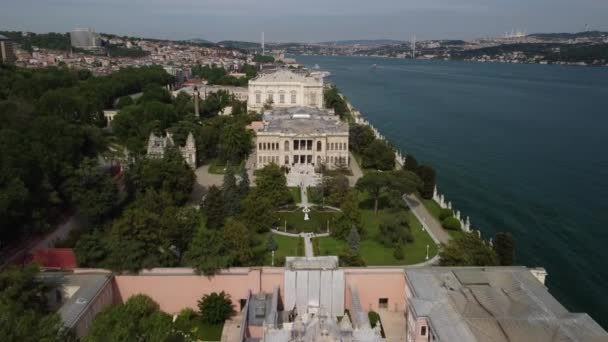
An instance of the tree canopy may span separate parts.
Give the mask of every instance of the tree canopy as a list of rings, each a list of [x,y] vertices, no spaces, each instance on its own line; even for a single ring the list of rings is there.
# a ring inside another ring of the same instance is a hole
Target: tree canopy
[[[45,294],[50,289],[37,278],[38,270],[36,266],[31,265],[24,268],[9,267],[0,271],[0,323],[0,336],[7,341],[50,341],[65,341],[69,337],[64,329],[60,316],[49,311]]]
[[[484,242],[476,233],[472,232],[473,233],[465,233],[454,238],[449,241],[440,252],[440,266],[494,266],[498,265],[498,259],[496,254],[493,249]]]

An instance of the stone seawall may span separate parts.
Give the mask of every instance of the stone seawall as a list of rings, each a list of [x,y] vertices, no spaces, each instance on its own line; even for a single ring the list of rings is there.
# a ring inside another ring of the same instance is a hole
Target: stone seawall
[[[390,143],[390,141],[384,136],[364,117],[362,113],[358,110],[342,95],[341,95],[347,105],[355,124],[364,125],[370,127],[377,139],[384,141],[395,148],[395,157],[396,167],[403,167],[407,158],[407,154],[403,153]],[[446,200],[446,197],[438,192],[437,186],[435,186],[433,197],[433,199],[442,209],[452,209],[454,212],[454,216],[460,221],[462,230],[466,232],[474,231],[471,225],[470,218],[461,214],[461,212],[453,207],[452,203]],[[482,236],[480,230],[476,230],[480,237]],[[492,239],[490,239],[488,243],[492,244]]]

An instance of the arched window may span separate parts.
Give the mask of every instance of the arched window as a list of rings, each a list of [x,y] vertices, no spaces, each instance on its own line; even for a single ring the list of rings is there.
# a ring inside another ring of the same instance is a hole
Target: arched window
[[[316,104],[316,95],[315,93],[311,93],[310,96],[310,105],[315,106]]]
[[[297,100],[297,95],[296,91],[292,91],[290,92],[291,100],[291,104],[296,104]]]
[[[267,101],[270,102],[274,102],[274,95],[273,91],[269,91],[267,94]]]
[[[322,143],[321,141],[317,141],[317,151],[321,151],[322,149]]]
[[[284,151],[289,151],[289,141],[285,141],[284,144]]]
[[[260,104],[261,103],[261,99],[262,95],[260,91],[256,91],[255,94],[256,104]]]
[[[285,93],[284,91],[280,91],[279,94],[279,102],[280,104],[284,104],[285,102]]]

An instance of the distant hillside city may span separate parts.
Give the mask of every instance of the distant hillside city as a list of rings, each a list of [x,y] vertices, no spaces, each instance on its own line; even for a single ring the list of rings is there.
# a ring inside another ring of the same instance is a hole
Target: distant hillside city
[[[348,40],[311,43],[264,43],[228,40],[215,43],[201,38],[177,41],[121,36],[96,32],[91,29],[77,29],[67,33],[37,33],[14,31],[0,31],[0,42],[8,47],[3,50],[3,60],[14,61],[20,66],[47,66],[63,64],[90,69],[95,74],[107,74],[126,66],[165,64],[177,69],[168,72],[178,77],[182,69],[190,69],[193,60],[209,59],[211,63],[227,66],[232,63],[235,72],[246,63],[247,55],[261,54],[262,50],[277,56],[286,54],[297,55],[362,56],[413,59],[460,60],[482,62],[552,64],[587,65],[608,65],[608,32],[590,31],[575,33],[546,33],[528,34],[523,31],[510,31],[501,36],[466,40],[443,39],[439,40],[416,40],[415,35],[408,41],[384,39],[370,40]]]

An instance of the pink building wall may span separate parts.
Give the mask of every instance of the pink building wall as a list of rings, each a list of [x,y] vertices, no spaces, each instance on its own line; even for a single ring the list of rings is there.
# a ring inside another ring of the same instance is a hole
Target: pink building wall
[[[399,268],[344,268],[346,286],[345,293],[345,306],[350,309],[352,307],[350,291],[350,286],[355,286],[358,292],[362,308],[368,311],[372,310],[375,311],[381,310],[378,305],[380,298],[388,298],[388,310],[393,311],[404,311],[406,306],[406,287],[405,276],[403,270]]]
[[[262,291],[271,292],[275,285],[282,287],[283,269],[245,268],[234,268],[223,270],[220,274],[210,277],[195,274],[191,268],[161,268],[144,271],[137,275],[115,275],[115,297],[118,302],[124,302],[130,297],[137,294],[144,294],[150,297],[159,304],[161,310],[168,313],[174,314],[185,308],[197,309],[197,302],[205,294],[223,291],[229,294],[236,310],[240,309],[239,300],[247,298],[249,290],[255,293]],[[281,284],[277,283],[280,278]]]
[[[159,304],[161,310],[170,313],[176,313],[187,307],[197,309],[197,302],[205,294],[224,291],[230,295],[237,311],[239,307],[239,299],[246,299],[249,289],[254,293],[262,292],[271,293],[275,287],[279,287],[281,299],[284,299],[284,268],[261,267],[257,268],[233,268],[221,271],[220,274],[210,277],[195,274],[191,268],[161,268],[144,271],[137,275],[116,275],[114,290],[116,302],[124,302],[131,296],[142,293],[149,296]],[[380,298],[388,298],[388,311],[404,311],[406,303],[406,285],[403,270],[399,268],[345,268],[345,308],[352,308],[349,285],[355,286],[358,290],[363,310],[379,311],[378,303]]]

